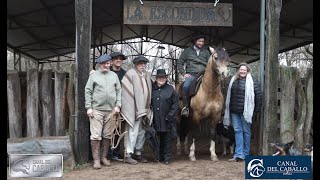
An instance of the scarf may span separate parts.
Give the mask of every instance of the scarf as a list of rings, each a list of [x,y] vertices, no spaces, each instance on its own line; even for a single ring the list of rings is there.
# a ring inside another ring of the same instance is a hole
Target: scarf
[[[246,77],[245,92],[244,109],[243,114],[244,118],[248,123],[252,124],[252,118],[255,104],[254,103],[254,85],[252,77],[250,73],[248,73]],[[225,111],[223,123],[225,126],[229,126],[230,124],[230,110],[229,108],[230,102],[231,88],[234,81],[236,77],[236,75],[234,75],[231,80],[228,87],[226,101]]]

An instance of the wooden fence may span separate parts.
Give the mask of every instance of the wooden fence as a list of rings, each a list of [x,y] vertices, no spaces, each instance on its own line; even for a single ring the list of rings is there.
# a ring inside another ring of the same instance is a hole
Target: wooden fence
[[[8,107],[8,117],[9,131],[8,138],[29,137],[52,136],[62,136],[66,135],[66,130],[69,129],[69,121],[71,116],[70,111],[71,106],[74,107],[74,96],[67,90],[73,91],[73,83],[69,84],[68,73],[64,72],[54,72],[51,70],[44,70],[39,72],[35,69],[31,69],[26,72],[9,71],[7,75],[7,85]],[[67,94],[72,95],[67,98]],[[68,104],[68,100],[70,104],[70,108]],[[73,112],[74,108],[71,111]]]
[[[70,135],[71,145],[73,146],[75,126],[74,117],[73,118],[75,104],[74,95],[74,84],[68,82],[74,82],[74,65],[69,73],[63,72],[53,72],[50,70],[39,71],[31,69],[27,72],[9,71],[7,75],[8,125],[9,132],[7,137],[26,137],[53,136]],[[278,96],[278,113],[279,126],[274,131],[280,139],[275,139],[275,142],[288,142],[294,140],[294,146],[301,150],[305,144],[312,141],[312,135],[313,107],[313,78],[311,70],[307,79],[300,80],[297,69],[290,67],[285,67],[281,66],[280,69]],[[259,114],[254,114],[252,127],[251,154],[259,154],[261,151],[260,137],[263,136],[260,129],[261,120]],[[68,135],[66,130],[69,131]]]

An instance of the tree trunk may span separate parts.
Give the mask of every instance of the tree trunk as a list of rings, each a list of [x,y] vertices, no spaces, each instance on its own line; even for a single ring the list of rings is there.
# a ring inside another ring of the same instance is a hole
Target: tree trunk
[[[44,70],[41,72],[40,89],[40,100],[42,119],[42,130],[43,136],[53,136],[55,133],[55,126],[54,122],[55,120],[54,115],[55,117],[54,108],[54,98],[52,82],[52,71],[51,69],[49,70]]]
[[[294,121],[295,89],[297,73],[297,70],[293,67],[280,66],[280,91],[281,89],[280,98],[280,132],[281,142],[284,143],[288,143],[294,141],[294,129],[295,131],[294,125]]]
[[[19,75],[17,71],[9,71],[7,74],[7,95],[8,109],[9,127],[8,132],[9,130],[9,137],[15,138],[18,137],[22,137],[22,119],[21,114],[22,116],[21,107],[21,89],[20,84]]]
[[[303,133],[306,117],[306,99],[305,92],[304,92],[300,78],[299,74],[296,79],[296,88],[297,110],[296,108],[297,114],[297,123],[295,127],[295,138],[294,147],[300,151],[302,152],[305,144],[304,143],[304,138]]]
[[[264,129],[263,146],[263,155],[268,155],[272,153],[271,149],[269,147],[269,143],[277,141],[279,137],[278,128],[279,121],[277,115],[277,97],[278,84],[279,66],[278,58],[279,48],[279,22],[282,3],[282,0],[276,0],[278,1],[270,0],[266,0],[266,16],[267,20],[266,27],[266,49],[265,56],[266,54],[265,74],[265,80],[264,93],[265,91],[264,100],[264,113],[263,115],[265,127]]]
[[[38,111],[39,105],[39,100],[38,81],[38,70],[36,69],[29,69],[27,72],[27,121],[27,137],[34,137],[41,136],[40,132],[39,123],[39,109]]]
[[[306,86],[306,99],[307,107],[306,118],[304,130],[304,143],[310,143],[311,123],[312,125],[313,117],[313,70],[309,68],[308,75]]]

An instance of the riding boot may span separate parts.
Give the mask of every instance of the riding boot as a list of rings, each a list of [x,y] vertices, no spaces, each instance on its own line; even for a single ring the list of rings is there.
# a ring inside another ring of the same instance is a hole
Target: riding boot
[[[181,111],[181,115],[185,117],[188,117],[189,115],[189,107],[190,99],[188,95],[186,95],[183,91],[182,93],[182,99],[184,107],[183,108]]]
[[[98,140],[91,140],[92,156],[94,161],[93,168],[95,169],[99,169],[101,168],[100,161],[100,141]]]
[[[112,165],[111,164],[107,158],[107,154],[111,141],[110,139],[103,138],[102,141],[102,145],[101,152],[102,150],[101,157],[101,162],[104,164],[102,165],[108,166]]]

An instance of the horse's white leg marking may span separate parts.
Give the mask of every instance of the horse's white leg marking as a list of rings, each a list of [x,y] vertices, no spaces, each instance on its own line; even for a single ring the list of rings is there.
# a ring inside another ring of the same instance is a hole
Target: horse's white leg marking
[[[234,152],[234,147],[235,143],[233,143],[230,147],[230,156],[232,154],[233,156]]]
[[[212,139],[210,145],[211,160],[214,161],[218,161],[217,154],[216,156],[215,149],[215,143]]]
[[[196,161],[195,154],[195,140],[193,137],[193,142],[190,148],[190,152],[189,157],[191,161]]]
[[[224,137],[222,137],[223,139],[222,140],[223,150],[223,154],[225,157],[226,153],[226,145]]]
[[[188,134],[185,138],[184,145],[184,153],[187,154],[188,154],[188,148],[189,150],[188,145],[188,136],[189,136]]]
[[[177,137],[177,142],[176,146],[177,150],[177,155],[181,155],[181,148],[180,137]]]

